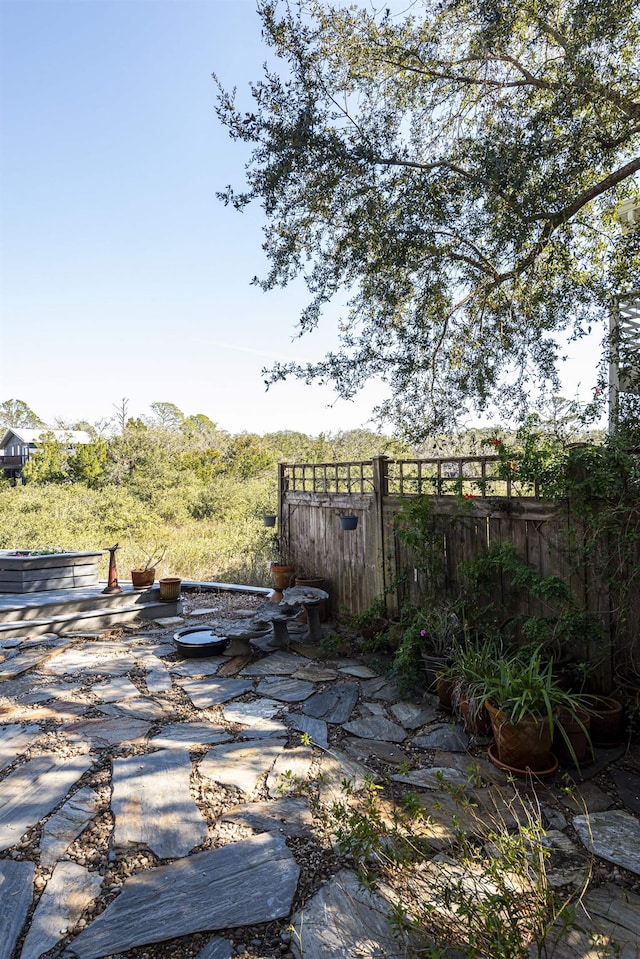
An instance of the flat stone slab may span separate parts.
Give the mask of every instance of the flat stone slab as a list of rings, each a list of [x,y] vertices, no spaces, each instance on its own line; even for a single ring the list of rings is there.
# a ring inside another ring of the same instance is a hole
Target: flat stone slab
[[[292,678],[312,682],[331,682],[338,678],[339,674],[337,669],[314,663],[303,664],[292,674]]]
[[[463,773],[456,769],[449,767],[427,767],[413,770],[405,774],[393,775],[394,781],[432,790],[438,790],[445,784],[456,786],[463,786],[468,785],[468,779]]]
[[[613,804],[613,798],[596,784],[590,781],[575,783],[570,791],[562,790],[557,787],[553,789],[554,794],[558,797],[563,804],[576,814],[582,814],[586,808],[590,813],[602,812],[610,809]]]
[[[33,894],[33,882],[35,875],[35,864],[29,861],[15,861],[9,859],[0,861],[0,901],[3,905],[0,909],[0,959],[11,959],[15,945],[23,926],[27,913],[31,906]]]
[[[407,946],[404,939],[394,934],[390,925],[391,905],[380,894],[365,891],[355,875],[347,870],[342,870],[321,888],[302,910],[292,917],[294,933],[290,948],[297,959],[344,959],[351,956],[360,959],[384,959],[407,955]]]
[[[204,709],[226,703],[243,695],[249,691],[253,691],[254,685],[252,681],[232,678],[224,679],[204,678],[202,679],[186,679],[177,681],[197,709]]]
[[[407,734],[402,727],[383,717],[371,716],[349,721],[343,724],[343,729],[347,732],[365,739],[375,739],[390,743],[400,743],[406,739]]]
[[[245,803],[235,807],[221,817],[222,821],[247,826],[259,832],[281,833],[290,837],[301,837],[311,834],[313,830],[313,819],[306,798],[286,796],[273,802],[265,802]]]
[[[230,959],[234,954],[233,944],[228,940],[218,937],[213,937],[201,951],[197,953],[195,959]]]
[[[40,727],[35,725],[25,726],[17,723],[0,727],[0,770],[5,768],[14,762],[17,757],[25,752],[39,739],[42,734]]]
[[[62,807],[47,820],[43,827],[40,845],[40,863],[44,866],[52,866],[63,856],[69,846],[83,831],[95,817],[100,807],[100,797],[91,787],[83,787],[67,800]]]
[[[391,705],[390,710],[397,721],[407,730],[415,730],[427,724],[435,721],[437,717],[437,708],[429,706],[419,706],[411,703],[399,702]]]
[[[300,657],[285,651],[276,651],[261,659],[247,666],[241,671],[240,675],[245,676],[264,676],[291,675],[299,669],[304,662]]]
[[[326,722],[302,714],[288,713],[286,719],[290,726],[302,733],[307,735],[312,743],[324,748],[328,748],[328,728]]]
[[[208,836],[207,825],[190,792],[192,765],[186,749],[178,748],[113,760],[111,809],[115,819],[114,842],[115,846],[146,845],[160,858],[176,858],[185,856]]]
[[[36,908],[19,959],[38,959],[59,942],[67,928],[71,928],[76,924],[84,910],[97,896],[103,879],[97,871],[90,872],[85,867],[73,862],[62,862],[56,866],[45,888]]]
[[[313,761],[313,753],[311,747],[303,746],[282,751],[271,768],[267,778],[267,788],[270,798],[277,798],[297,789],[299,783],[308,781]]]
[[[9,848],[17,842],[26,831],[48,815],[61,802],[73,785],[92,766],[92,760],[86,755],[63,758],[48,754],[31,759],[11,773],[0,785],[0,851]]]
[[[339,672],[343,674],[352,676],[356,678],[365,679],[373,678],[377,676],[376,672],[367,666],[360,664],[356,664],[339,667]]]
[[[436,724],[424,730],[421,735],[415,737],[411,742],[416,746],[423,749],[439,749],[454,752],[465,752],[469,745],[470,737],[461,727],[453,723]]]
[[[408,762],[408,757],[407,753],[394,744],[387,742],[354,737],[344,744],[344,748],[350,755],[359,760],[365,760],[373,757],[389,764],[401,765]]]
[[[166,725],[159,734],[150,739],[149,744],[161,748],[180,748],[186,746],[209,745],[230,741],[231,737],[224,727],[203,723],[193,723],[185,722]]]
[[[364,697],[370,699],[378,699],[390,702],[395,702],[400,698],[398,690],[394,684],[383,678],[377,677],[375,678],[363,681],[362,686],[362,692]]]
[[[226,706],[223,711],[224,719],[228,722],[244,726],[239,734],[246,738],[257,738],[286,735],[288,729],[283,722],[271,718],[283,708],[283,704],[274,700],[261,699],[250,702],[242,702]]]
[[[58,675],[100,675],[121,676],[131,671],[135,666],[135,660],[127,647],[119,643],[97,641],[81,647],[77,646],[60,653],[46,663],[43,669],[46,673]]]
[[[144,680],[149,694],[164,692],[168,691],[172,689],[172,679],[165,663],[157,656],[150,651],[143,650],[141,653],[136,652],[136,658],[145,671]]]
[[[133,718],[155,722],[169,719],[175,717],[176,707],[174,703],[165,703],[144,697],[134,699],[115,703],[101,705],[97,708],[100,714],[114,717]]]
[[[166,617],[160,617],[153,620],[158,626],[163,627],[173,627],[181,625],[184,621],[183,617],[179,616],[170,616]]]
[[[224,785],[234,786],[248,795],[252,793],[259,778],[269,771],[285,745],[285,740],[264,741],[264,739],[214,746],[199,764],[198,768],[201,775]]]
[[[359,714],[360,718],[365,717],[370,717],[374,716],[387,718],[387,707],[381,702],[361,702],[359,708]]]
[[[95,959],[141,946],[199,932],[270,922],[288,915],[297,884],[299,869],[283,837],[264,833],[220,848],[199,853],[165,866],[147,870],[125,881],[121,894],[69,945],[69,953],[79,959]]]
[[[29,695],[23,697],[22,701],[31,704],[50,701],[52,699],[67,698],[70,694],[75,698],[79,697],[84,699],[84,695],[81,691],[81,686],[77,683],[62,682],[51,682],[45,685],[36,687]]]
[[[124,743],[138,743],[144,740],[147,736],[151,727],[151,723],[136,718],[126,719],[122,718],[94,719],[86,719],[63,727],[63,732],[71,741],[89,743],[92,748],[104,749]]]
[[[321,719],[329,723],[342,724],[348,721],[358,699],[358,690],[354,685],[339,684],[320,690],[303,703],[302,711],[307,715],[317,719]]]
[[[91,694],[101,702],[106,703],[111,703],[140,696],[142,695],[139,689],[125,677],[115,677],[109,681],[93,685],[90,690]]]
[[[545,872],[550,888],[561,888],[568,885],[576,887],[581,885],[585,882],[589,869],[589,864],[583,850],[579,849],[563,832],[550,828],[542,838],[542,843],[549,853],[545,867]]]
[[[280,711],[283,707],[282,703],[274,700],[264,698],[248,702],[244,702],[234,703],[223,708],[223,715],[225,720],[232,723],[243,724],[247,725],[255,722],[260,719],[270,719]]]
[[[216,675],[225,661],[217,657],[211,657],[209,658],[195,658],[168,664],[168,668],[173,676],[187,677],[200,677]]]
[[[304,701],[314,692],[314,685],[309,682],[283,677],[267,677],[258,684],[257,692],[263,696],[289,703]]]
[[[631,771],[622,769],[612,769],[610,773],[615,784],[619,797],[628,809],[640,816],[640,775]]]
[[[348,782],[351,789],[357,792],[364,787],[367,777],[373,780],[377,778],[372,770],[339,750],[333,748],[331,753],[326,753],[321,757],[319,770],[318,785],[320,796],[325,803],[345,800],[345,793],[343,787],[344,783]]]
[[[624,810],[611,810],[584,816],[576,816],[573,820],[573,825],[586,848],[595,855],[632,872],[640,875],[640,821]]]

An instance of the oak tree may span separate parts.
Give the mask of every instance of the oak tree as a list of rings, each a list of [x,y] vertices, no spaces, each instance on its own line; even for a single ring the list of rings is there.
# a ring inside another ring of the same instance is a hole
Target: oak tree
[[[302,1],[299,5],[259,0],[263,36],[275,56],[251,88],[252,102],[247,110],[219,83],[218,114],[232,136],[250,146],[244,185],[224,189],[219,197],[239,209],[259,201],[266,216],[264,247],[270,261],[267,274],[254,281],[267,290],[304,278],[310,299],[299,320],[300,336],[317,327],[332,300],[341,311],[340,344],[317,363],[279,363],[268,372],[268,383],[290,376],[332,384],[342,397],[352,397],[368,379],[382,378],[389,393],[379,412],[418,437],[431,427],[447,428],[464,411],[483,409],[496,400],[506,412],[524,407],[536,384],[554,389],[564,344],[595,326],[605,331],[612,296],[640,285],[639,230],[622,230],[617,215],[622,202],[640,198],[640,8],[636,0],[415,0],[397,10]]]

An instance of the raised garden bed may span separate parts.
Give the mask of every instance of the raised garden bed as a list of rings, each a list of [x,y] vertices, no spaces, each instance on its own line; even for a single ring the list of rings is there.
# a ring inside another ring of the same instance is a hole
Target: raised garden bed
[[[92,586],[97,586],[99,563],[102,557],[102,552],[63,552],[55,553],[24,550],[0,550],[0,593],[24,593]]]

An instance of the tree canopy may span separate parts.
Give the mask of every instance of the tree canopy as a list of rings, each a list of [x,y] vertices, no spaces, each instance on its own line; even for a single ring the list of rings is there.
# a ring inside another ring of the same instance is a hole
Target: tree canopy
[[[382,378],[390,391],[379,412],[417,437],[432,428],[448,429],[459,414],[498,402],[504,410],[525,409],[530,391],[541,384],[554,390],[563,343],[598,327],[605,331],[612,296],[640,286],[640,230],[623,230],[616,214],[624,199],[640,199],[640,8],[635,0],[414,0],[402,12],[303,0],[299,5],[259,0],[264,39],[280,60],[251,85],[252,105],[247,111],[219,84],[218,114],[232,136],[251,147],[244,186],[228,186],[219,196],[239,209],[257,200],[266,213],[264,248],[271,262],[266,276],[254,281],[267,290],[304,278],[310,301],[299,319],[300,336],[316,327],[331,300],[344,301],[339,347],[314,364],[278,364],[267,372],[268,384],[290,375],[333,384],[340,396],[351,397],[370,378]]]

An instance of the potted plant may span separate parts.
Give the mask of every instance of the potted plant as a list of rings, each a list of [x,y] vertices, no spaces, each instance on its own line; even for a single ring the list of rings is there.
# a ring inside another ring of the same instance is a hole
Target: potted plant
[[[460,716],[468,733],[485,736],[491,734],[491,720],[481,693],[479,681],[495,663],[505,655],[501,639],[483,635],[466,633],[462,641],[455,644],[450,665],[446,668],[445,673],[453,688],[452,696],[454,709]]]
[[[560,708],[579,719],[579,710],[586,706],[587,696],[566,692],[553,672],[553,660],[543,660],[542,649],[538,646],[488,663],[480,670],[472,689],[476,701],[486,706],[490,716],[495,742],[495,752],[490,749],[490,759],[516,772],[530,770],[538,773],[553,771],[558,763],[552,752],[553,734],[557,729],[566,743],[574,761],[578,761],[563,726],[557,721]]]
[[[448,602],[433,605],[424,615],[423,624],[419,632],[422,658],[428,673],[436,673],[443,670],[451,664],[453,653],[462,631],[462,626],[454,605]]]
[[[156,568],[163,560],[166,553],[166,547],[161,548],[155,547],[151,550],[139,549],[139,559],[135,567],[131,571],[131,576],[133,587],[139,589],[151,587],[155,581]]]

